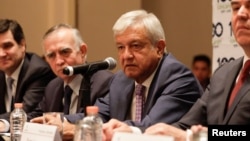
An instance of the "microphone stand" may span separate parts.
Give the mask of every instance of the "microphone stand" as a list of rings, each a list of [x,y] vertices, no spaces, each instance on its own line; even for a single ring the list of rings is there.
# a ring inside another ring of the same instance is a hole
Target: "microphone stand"
[[[91,76],[94,74],[92,73],[85,73],[87,74],[83,74],[83,88],[81,85],[80,90],[80,95],[82,95],[82,96],[81,100],[82,99],[80,107],[81,105],[83,108],[83,112],[86,117],[87,112],[86,114],[86,107],[91,105],[91,91],[90,93],[91,87],[90,82]]]

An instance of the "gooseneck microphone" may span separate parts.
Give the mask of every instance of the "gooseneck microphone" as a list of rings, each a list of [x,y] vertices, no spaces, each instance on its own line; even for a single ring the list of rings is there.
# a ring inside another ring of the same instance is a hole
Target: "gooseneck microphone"
[[[115,68],[116,66],[116,60],[114,58],[110,57],[106,58],[105,60],[101,61],[94,62],[81,65],[75,66],[68,66],[63,69],[63,73],[70,76],[75,74],[79,74],[94,73],[99,70],[103,70],[107,69],[111,70]]]

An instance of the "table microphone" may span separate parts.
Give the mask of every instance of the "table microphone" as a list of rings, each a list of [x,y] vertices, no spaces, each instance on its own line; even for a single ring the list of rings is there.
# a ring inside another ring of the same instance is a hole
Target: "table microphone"
[[[111,70],[115,68],[116,66],[116,60],[114,58],[110,57],[106,58],[105,60],[101,61],[94,62],[81,65],[75,66],[68,66],[63,69],[63,73],[66,75],[72,76],[71,75],[79,74],[94,73],[99,70],[103,70],[107,69]]]

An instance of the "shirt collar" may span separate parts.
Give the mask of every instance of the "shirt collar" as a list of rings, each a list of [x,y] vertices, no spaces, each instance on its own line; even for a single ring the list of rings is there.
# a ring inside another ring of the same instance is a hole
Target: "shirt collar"
[[[80,86],[82,86],[78,84],[81,84],[83,77],[81,74],[77,74],[71,82],[67,84],[65,83],[64,82],[64,87],[67,85],[71,86],[69,87],[74,91],[72,92],[78,95],[79,95]]]
[[[156,70],[158,70],[159,65],[162,59],[162,57],[158,63],[157,67],[154,71],[142,84],[144,86],[146,86],[146,88],[150,88],[148,87],[150,86],[156,72]],[[135,86],[139,83],[135,82]]]
[[[10,78],[14,79],[14,82],[17,82],[18,78],[19,75],[24,62],[24,60],[23,58],[21,62],[15,71],[10,75],[12,76],[7,76],[5,73],[6,81],[8,77],[12,77]]]
[[[245,61],[250,60],[250,58],[248,56],[244,55],[242,69],[243,67],[243,65],[247,62]]]

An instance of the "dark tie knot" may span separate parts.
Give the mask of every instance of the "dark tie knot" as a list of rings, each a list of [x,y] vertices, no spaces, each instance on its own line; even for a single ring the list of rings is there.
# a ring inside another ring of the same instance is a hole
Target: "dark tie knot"
[[[140,84],[137,84],[135,88],[135,91],[136,95],[142,95],[144,92],[146,87]]]
[[[64,91],[65,94],[67,95],[71,95],[73,91],[70,87],[71,86],[66,85]]]
[[[14,81],[15,80],[11,77],[9,77],[7,78],[7,82],[10,88],[11,86],[12,88],[12,85]]]

